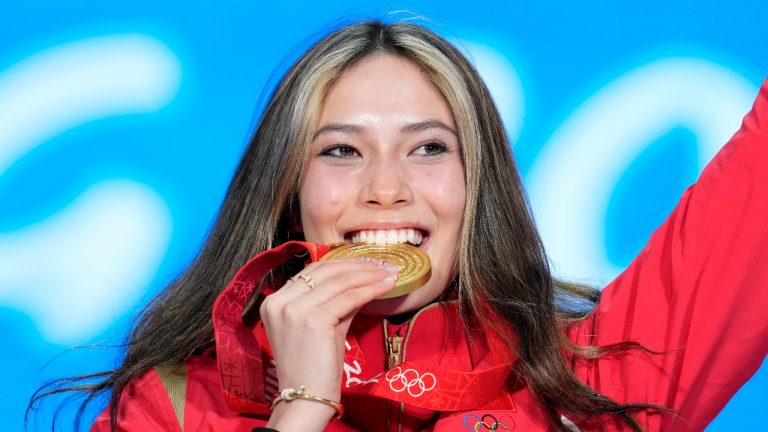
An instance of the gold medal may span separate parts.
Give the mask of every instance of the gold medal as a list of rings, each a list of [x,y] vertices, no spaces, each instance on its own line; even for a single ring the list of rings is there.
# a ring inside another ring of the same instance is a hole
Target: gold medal
[[[402,296],[414,291],[424,285],[431,278],[431,263],[428,255],[418,248],[404,243],[389,245],[382,245],[357,243],[337,247],[328,252],[321,260],[339,259],[351,257],[369,257],[375,260],[384,260],[401,268],[396,281],[395,288],[378,299],[384,299]]]

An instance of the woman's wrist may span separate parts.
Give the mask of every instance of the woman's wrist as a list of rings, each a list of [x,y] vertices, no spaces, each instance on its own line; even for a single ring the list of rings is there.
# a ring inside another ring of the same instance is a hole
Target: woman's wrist
[[[309,432],[312,431],[323,431],[325,427],[336,415],[336,410],[330,406],[312,401],[299,399],[296,399],[276,405],[266,426],[279,431],[285,431],[300,430]]]
[[[340,419],[343,415],[344,409],[340,402],[314,395],[308,394],[305,390],[305,386],[300,386],[298,390],[294,388],[289,388],[283,389],[277,397],[273,401],[271,406],[273,410],[279,403],[289,403],[292,401],[297,399],[310,401],[324,404],[333,408],[336,412],[336,419]]]

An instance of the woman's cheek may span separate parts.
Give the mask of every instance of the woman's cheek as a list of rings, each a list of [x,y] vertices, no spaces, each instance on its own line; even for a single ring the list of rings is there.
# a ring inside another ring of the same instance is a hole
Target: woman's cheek
[[[352,194],[354,183],[347,174],[340,173],[334,170],[326,170],[316,177],[316,181],[313,185],[314,193],[318,205],[326,205],[332,208],[337,206],[348,200]]]
[[[440,202],[441,207],[451,212],[458,210],[463,212],[466,190],[462,171],[457,172],[454,170],[447,169],[438,172],[428,171],[420,182],[421,185],[429,185],[428,189],[425,194]]]
[[[305,237],[309,241],[326,242],[333,242],[339,240],[327,238],[335,231],[333,227],[343,213],[350,194],[350,184],[347,178],[339,175],[331,170],[310,169],[305,179],[300,195],[300,204],[302,219],[302,225]]]

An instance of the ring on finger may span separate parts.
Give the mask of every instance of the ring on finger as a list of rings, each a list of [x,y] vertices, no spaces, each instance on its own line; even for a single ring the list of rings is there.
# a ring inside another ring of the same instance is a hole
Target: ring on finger
[[[313,280],[310,276],[306,275],[298,275],[296,278],[300,279],[305,282],[310,289],[314,289],[315,285]],[[291,278],[294,279],[295,281],[295,278]]]

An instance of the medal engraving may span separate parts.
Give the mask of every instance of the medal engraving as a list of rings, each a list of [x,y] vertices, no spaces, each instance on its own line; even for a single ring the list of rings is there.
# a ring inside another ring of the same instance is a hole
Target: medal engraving
[[[326,254],[321,260],[341,259],[351,257],[369,257],[375,260],[384,260],[401,268],[394,289],[378,299],[394,298],[405,295],[423,286],[431,276],[431,263],[427,254],[416,247],[406,244],[381,245],[357,243],[336,247]]]

